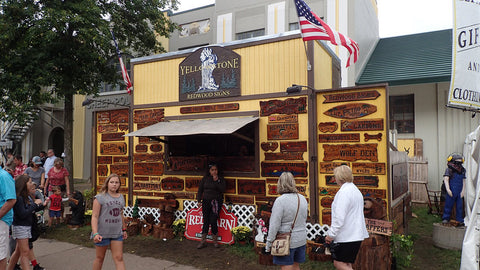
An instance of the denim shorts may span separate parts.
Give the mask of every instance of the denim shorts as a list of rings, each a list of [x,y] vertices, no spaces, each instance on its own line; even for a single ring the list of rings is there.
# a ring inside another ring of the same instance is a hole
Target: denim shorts
[[[49,217],[55,217],[60,218],[61,216],[61,210],[55,211],[57,210],[49,210]]]
[[[12,228],[12,238],[15,239],[27,239],[31,238],[31,226],[17,226],[13,225]]]
[[[273,263],[277,265],[292,265],[296,262],[297,263],[301,263],[305,262],[306,246],[307,245],[303,245],[303,246],[296,248],[290,249],[290,255],[286,256],[273,256]]]
[[[102,238],[102,241],[98,243],[95,243],[95,245],[100,247],[105,246],[106,246],[110,245],[111,241],[123,241],[123,235],[119,236],[121,237],[115,238]]]

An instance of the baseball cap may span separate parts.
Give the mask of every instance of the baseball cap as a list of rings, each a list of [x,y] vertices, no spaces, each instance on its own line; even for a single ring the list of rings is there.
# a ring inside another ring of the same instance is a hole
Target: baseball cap
[[[39,156],[35,156],[32,158],[32,162],[35,164],[40,164],[38,165],[42,164],[41,158]]]

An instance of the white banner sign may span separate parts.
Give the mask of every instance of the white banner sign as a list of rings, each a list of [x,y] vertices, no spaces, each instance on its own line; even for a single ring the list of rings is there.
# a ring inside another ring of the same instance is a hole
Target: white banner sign
[[[448,101],[448,105],[453,107],[470,108],[474,110],[480,110],[480,0],[453,0],[454,20],[453,30],[452,59],[452,74]]]

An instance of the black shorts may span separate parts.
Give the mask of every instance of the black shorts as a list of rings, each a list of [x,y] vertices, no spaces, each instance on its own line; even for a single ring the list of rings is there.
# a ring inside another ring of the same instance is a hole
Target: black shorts
[[[354,242],[335,243],[335,247],[331,251],[333,260],[349,263],[354,263],[362,242],[363,241],[358,241]]]

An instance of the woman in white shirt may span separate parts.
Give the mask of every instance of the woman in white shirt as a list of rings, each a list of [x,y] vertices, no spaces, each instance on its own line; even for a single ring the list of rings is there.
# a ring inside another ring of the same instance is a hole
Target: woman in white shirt
[[[365,223],[363,208],[364,210],[364,203],[363,196],[357,187],[353,183],[353,175],[350,167],[343,165],[334,169],[334,175],[337,185],[341,186],[336,194],[332,206],[332,221],[325,240],[328,243],[336,242],[335,248],[331,250],[335,268],[338,269],[351,269],[360,248],[361,243],[364,239],[369,237]]]

